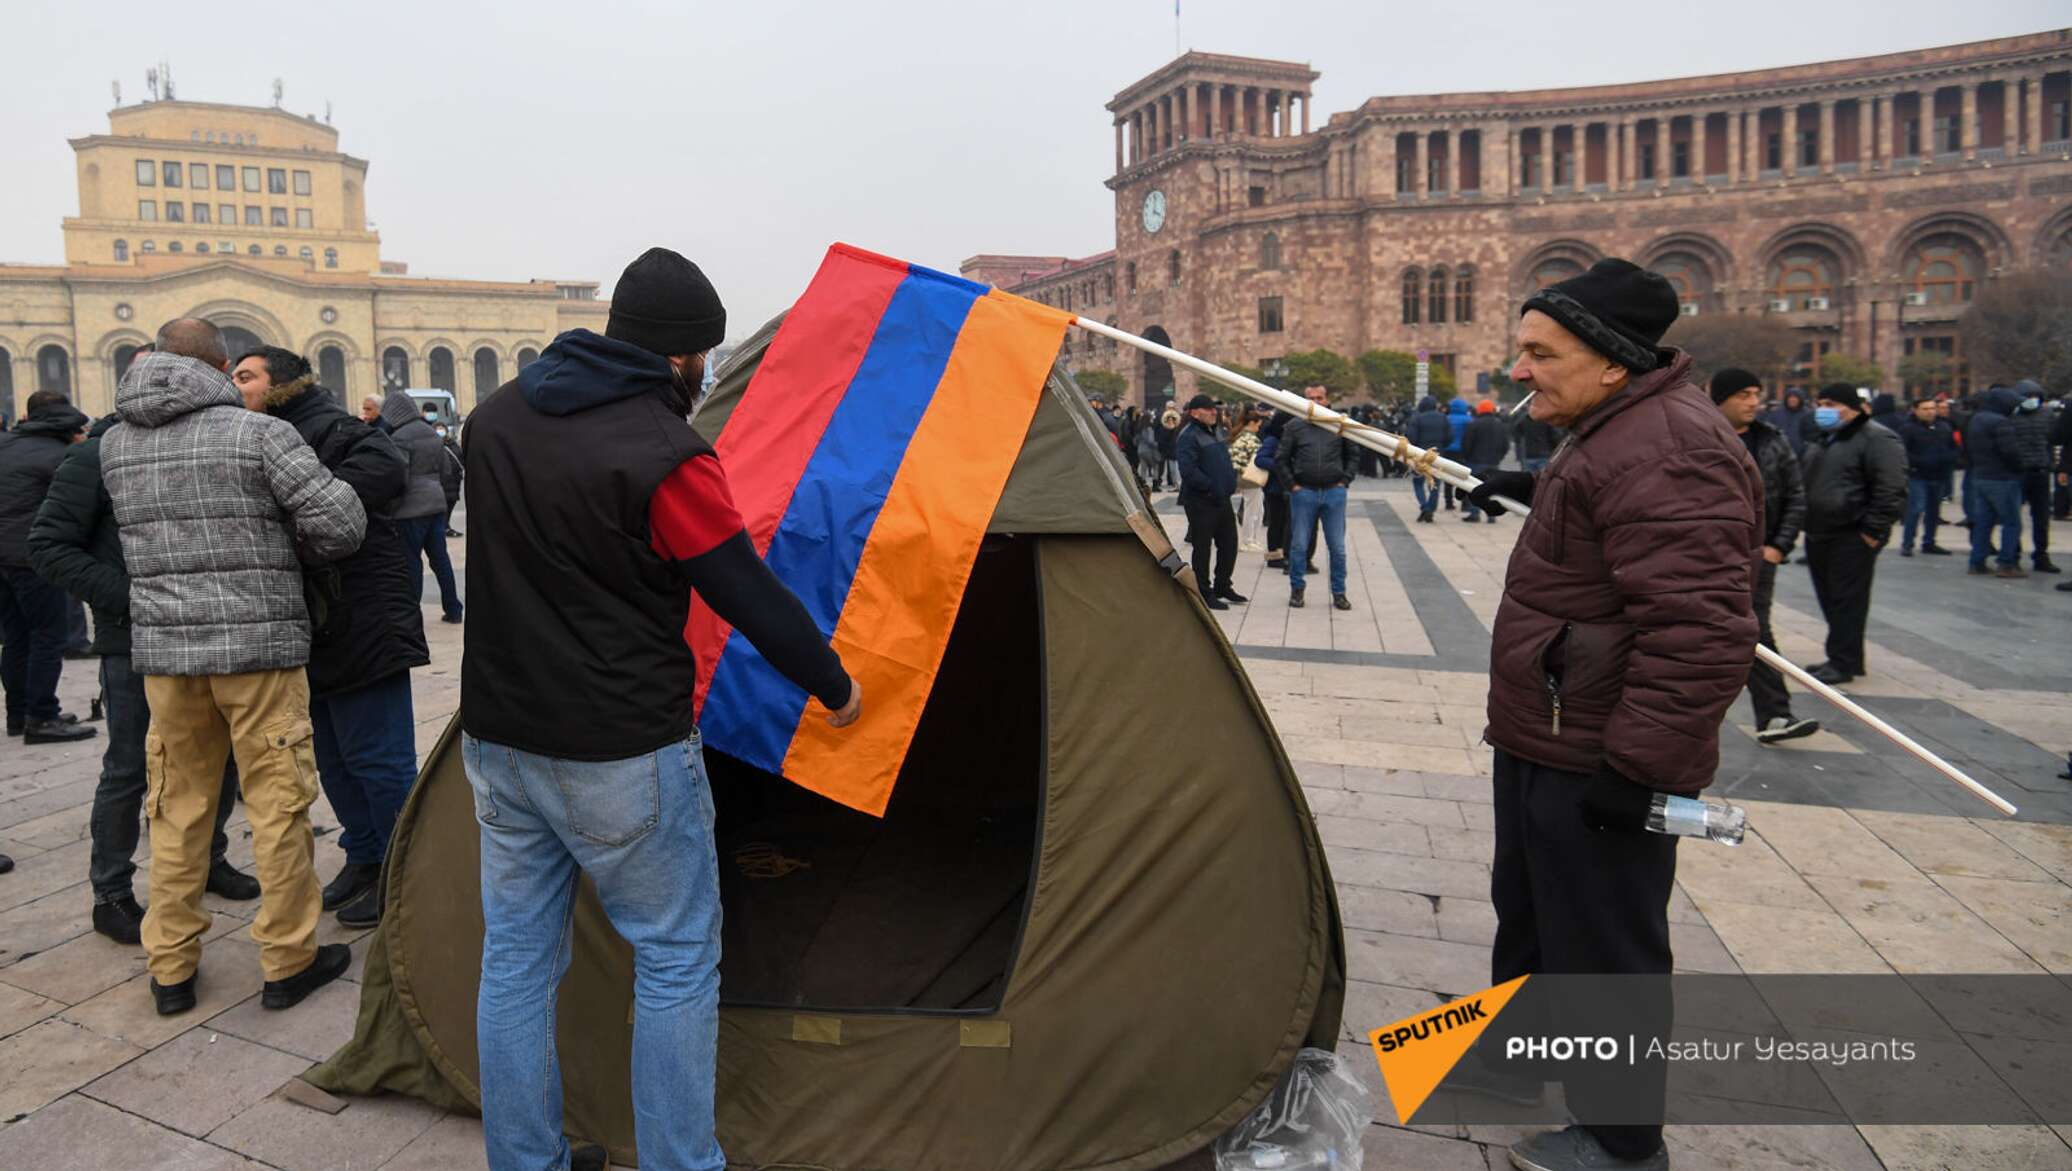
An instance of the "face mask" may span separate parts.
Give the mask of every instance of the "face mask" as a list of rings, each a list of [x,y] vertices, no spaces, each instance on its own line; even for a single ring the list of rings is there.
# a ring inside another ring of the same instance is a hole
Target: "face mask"
[[[2023,400],[2020,405],[2022,410],[2027,411],[2033,411],[2038,409],[2041,405],[2041,401],[2039,397],[2032,396]]]
[[[1833,430],[1839,426],[1841,418],[1839,409],[1834,407],[1820,406],[1815,409],[1814,415],[1817,426],[1823,430]]]

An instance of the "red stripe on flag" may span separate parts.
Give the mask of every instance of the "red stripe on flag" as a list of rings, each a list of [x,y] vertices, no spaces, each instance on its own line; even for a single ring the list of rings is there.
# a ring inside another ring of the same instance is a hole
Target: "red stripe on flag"
[[[714,445],[744,524],[758,555],[765,554],[813,452],[870,346],[883,313],[908,270],[902,262],[836,244],[780,328]],[[694,596],[685,636],[694,654],[698,675],[693,704],[700,709],[732,629]]]

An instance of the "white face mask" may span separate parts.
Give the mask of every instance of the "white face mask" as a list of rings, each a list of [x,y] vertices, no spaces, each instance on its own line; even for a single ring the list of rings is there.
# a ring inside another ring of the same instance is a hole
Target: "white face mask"
[[[2020,405],[2022,410],[2029,411],[2033,411],[2038,409],[2041,405],[2041,401],[2039,397],[2032,396],[2022,400]]]

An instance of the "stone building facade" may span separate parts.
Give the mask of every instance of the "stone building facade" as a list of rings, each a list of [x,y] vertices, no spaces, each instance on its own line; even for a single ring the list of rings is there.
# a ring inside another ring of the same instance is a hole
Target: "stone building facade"
[[[12,421],[30,392],[63,389],[90,414],[110,410],[119,374],[164,320],[203,316],[228,330],[234,346],[273,343],[308,356],[323,383],[352,404],[389,386],[436,387],[454,392],[464,411],[536,355],[558,332],[579,326],[601,329],[608,310],[594,281],[495,282],[413,278],[399,262],[384,261],[366,213],[367,161],[339,152],[337,132],[326,123],[276,110],[164,99],[112,110],[108,132],[71,140],[78,172],[79,215],[63,220],[64,265],[0,265],[0,416]]]
[[[1108,106],[1115,128],[1115,250],[1092,258],[976,257],[965,271],[1020,276],[1002,286],[1085,313],[1209,358],[1270,368],[1281,355],[1308,349],[1426,351],[1469,389],[1510,360],[1517,304],[1532,290],[1613,254],[1632,258],[1670,277],[1690,314],[1772,314],[1804,337],[1797,376],[1814,383],[1827,353],[1875,360],[1893,376],[1908,353],[1949,354],[1953,389],[1968,384],[1956,324],[1978,288],[2007,272],[2072,262],[2072,29],[1961,45],[1744,73],[1572,89],[1377,97],[1311,128],[1308,95],[1318,75],[1306,65],[1190,52],[1122,91]],[[1124,373],[1136,394],[1192,380],[1077,337],[1067,361]]]

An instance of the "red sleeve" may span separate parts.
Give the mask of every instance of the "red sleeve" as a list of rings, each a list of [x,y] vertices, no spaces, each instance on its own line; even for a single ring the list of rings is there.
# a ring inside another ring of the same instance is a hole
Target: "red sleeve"
[[[743,530],[743,522],[732,500],[723,471],[716,457],[701,454],[679,465],[656,490],[650,503],[651,548],[665,560],[684,561],[699,557]]]

